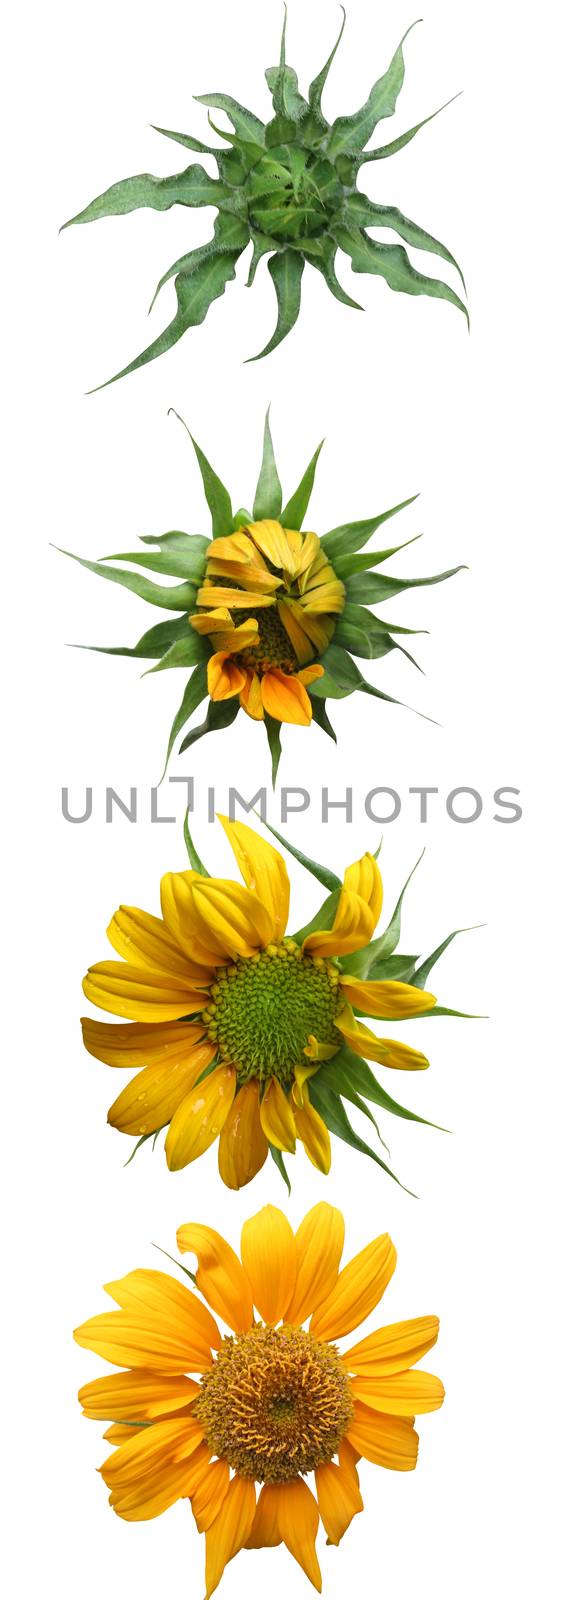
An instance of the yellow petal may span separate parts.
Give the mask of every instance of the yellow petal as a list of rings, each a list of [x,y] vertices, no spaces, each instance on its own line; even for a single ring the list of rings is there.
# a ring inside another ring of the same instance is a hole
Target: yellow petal
[[[262,1128],[268,1141],[280,1150],[291,1153],[295,1153],[296,1137],[296,1128],[292,1106],[282,1087],[274,1077],[268,1081],[260,1106],[260,1115]]]
[[[217,1325],[206,1308],[189,1290],[162,1272],[139,1270],[105,1287],[122,1309],[96,1315],[75,1331],[75,1340],[81,1347],[89,1349],[114,1365],[130,1368],[139,1368],[176,1376],[193,1371],[206,1371],[212,1364],[211,1350],[220,1348],[221,1338]]]
[[[198,1532],[205,1533],[214,1521],[220,1509],[228,1489],[230,1478],[229,1468],[225,1461],[218,1459],[210,1461],[210,1448],[201,1444],[190,1464],[194,1470],[193,1479],[189,1490],[191,1505]]]
[[[323,956],[342,955],[361,949],[370,942],[374,927],[373,916],[366,902],[357,894],[344,887],[340,894],[332,930],[319,930],[307,936],[302,947],[307,952]]]
[[[222,701],[238,695],[245,685],[245,671],[233,661],[224,649],[213,654],[208,661],[207,678],[208,693],[213,701]]]
[[[206,1533],[206,1600],[210,1597],[218,1585],[226,1565],[241,1549],[249,1535],[254,1518],[256,1503],[255,1485],[252,1480],[237,1476],[232,1479],[218,1514]]]
[[[287,925],[290,900],[290,883],[285,861],[278,851],[254,830],[242,822],[234,822],[219,813],[218,818],[230,843],[246,886],[264,904],[272,923],[272,937],[274,941],[282,939]]]
[[[385,980],[369,982],[358,982],[353,977],[341,976],[340,985],[349,1003],[371,1017],[390,1020],[400,1020],[418,1016],[432,1009],[436,1003],[436,997],[430,993],[407,983]]]
[[[366,852],[358,861],[350,865],[346,870],[344,876],[344,887],[357,894],[367,903],[372,913],[374,928],[380,918],[383,902],[383,884],[380,871],[377,862],[371,853]]]
[[[210,636],[215,651],[232,655],[251,649],[259,642],[259,631],[257,622],[253,617],[235,626],[232,619],[230,628],[227,632],[223,632]],[[242,662],[241,668],[245,678],[246,667]],[[216,699],[222,696],[215,696]]]
[[[117,1514],[128,1520],[148,1520],[164,1511],[178,1499],[187,1493],[192,1474],[191,1463],[195,1451],[202,1443],[202,1430],[192,1418],[158,1421],[147,1428],[140,1428],[134,1436],[122,1443],[104,1463],[101,1470],[105,1482],[111,1490],[110,1501]]]
[[[165,1022],[202,1010],[206,1003],[206,993],[178,975],[153,970],[149,968],[131,966],[124,962],[109,961],[95,964],[88,971],[82,985],[85,996],[91,1003],[111,1013],[138,1021]]]
[[[207,550],[207,556],[209,560],[213,559],[218,561],[247,563],[253,559],[254,552],[251,541],[242,530],[238,531],[228,536],[219,537],[211,541]]]
[[[323,1340],[335,1340],[350,1332],[364,1320],[378,1303],[393,1274],[397,1257],[395,1248],[387,1232],[377,1238],[354,1257],[341,1271],[332,1290],[314,1313],[309,1327],[315,1336]]]
[[[236,1076],[233,1068],[223,1065],[218,1067],[196,1086],[180,1104],[172,1119],[165,1142],[165,1150],[168,1167],[171,1171],[180,1170],[199,1157],[208,1149],[220,1132],[229,1112],[235,1094]]]
[[[134,966],[143,966],[183,976],[184,980],[189,979],[189,963],[162,920],[134,907],[120,906],[114,915],[107,929],[107,935],[114,949],[126,961]]]
[[[305,596],[302,596],[300,601],[290,599],[290,612],[294,622],[313,646],[316,654],[323,654],[331,640],[335,629],[335,618],[327,615],[319,616],[311,614],[307,608]]]
[[[299,682],[305,686],[318,680],[324,675],[325,669],[320,663],[313,663],[299,671],[297,675]]]
[[[281,579],[270,573],[263,562],[259,565],[257,561],[245,562],[220,561],[215,559],[209,561],[207,572],[208,578],[212,581],[219,578],[239,583],[241,590],[252,591],[255,595],[274,596],[281,583]],[[229,597],[232,592],[227,587],[224,591],[228,597],[228,604],[231,604]]]
[[[244,886],[228,880],[207,878],[191,872],[166,874],[161,881],[162,906],[165,918],[177,933],[180,942],[188,939],[196,948],[202,942],[213,954],[213,959],[219,964],[228,964],[231,957],[252,955],[271,942],[273,924],[266,910]]]
[[[189,618],[190,624],[196,633],[201,636],[220,634],[229,630],[233,625],[233,619],[229,610],[225,607],[219,607],[207,612],[202,612],[195,614]]]
[[[292,1105],[297,1137],[301,1142],[310,1161],[324,1175],[329,1172],[331,1164],[331,1145],[329,1132],[322,1118],[309,1101],[309,1090],[303,1085],[304,1103],[301,1107],[292,1095]]]
[[[247,1331],[253,1324],[253,1303],[249,1281],[238,1257],[224,1238],[214,1230],[200,1224],[190,1223],[180,1227],[177,1232],[177,1244],[181,1253],[192,1252],[197,1258],[196,1282],[201,1293],[215,1312],[222,1317],[234,1332]]]
[[[125,1024],[104,1023],[88,1018],[81,1018],[84,1047],[92,1056],[110,1066],[125,1068],[142,1067],[163,1062],[170,1062],[188,1051],[205,1037],[205,1027],[204,1023],[176,1022],[163,1025],[129,1023]]]
[[[342,1212],[325,1202],[320,1202],[307,1213],[295,1234],[296,1266],[296,1281],[293,1295],[285,1314],[285,1320],[293,1325],[300,1325],[330,1293],[336,1283],[343,1246],[345,1227]]]
[[[277,669],[265,672],[261,680],[262,702],[265,711],[278,721],[308,727],[312,719],[312,708],[307,691],[297,676],[284,673]]]
[[[359,1055],[391,1068],[401,1070],[425,1070],[429,1065],[428,1057],[397,1040],[379,1038],[363,1023],[356,1018],[348,1004],[335,1019],[335,1025],[342,1034],[346,1041]]]
[[[84,1415],[98,1421],[107,1421],[129,1417],[133,1422],[150,1421],[172,1412],[178,1412],[188,1408],[200,1389],[199,1385],[186,1376],[164,1376],[155,1371],[138,1370],[108,1374],[85,1385],[80,1390],[78,1396]]]
[[[280,523],[272,520],[263,520],[248,525],[251,537],[256,546],[273,566],[294,575],[297,571],[297,561],[292,548]]]
[[[267,1205],[243,1225],[241,1240],[242,1261],[250,1283],[255,1306],[266,1323],[274,1325],[282,1319],[293,1295],[296,1281],[296,1252],[293,1231],[285,1215],[273,1205]]]
[[[298,662],[302,665],[313,660],[315,652],[314,644],[305,631],[298,617],[296,607],[291,601],[278,600],[278,614],[281,622],[288,636],[296,655]]]
[[[238,1190],[250,1182],[264,1164],[268,1155],[268,1143],[261,1126],[260,1113],[259,1087],[256,1080],[251,1080],[239,1090],[232,1104],[220,1136],[218,1152],[218,1165],[221,1178],[229,1189]]]
[[[279,1497],[279,1484],[269,1484],[263,1486],[260,1493],[249,1537],[246,1541],[246,1548],[252,1549],[278,1546],[282,1541],[278,1523]]]
[[[282,1540],[292,1555],[301,1567],[316,1590],[321,1591],[321,1575],[315,1545],[319,1524],[319,1515],[316,1502],[311,1491],[301,1478],[290,1482],[278,1484],[277,1489],[277,1525]]]
[[[264,583],[261,593],[254,582],[249,589],[237,589],[205,583],[198,591],[197,602],[199,606],[218,609],[225,605],[232,611],[238,609],[259,609],[276,604],[274,592],[269,592],[270,586]],[[272,590],[277,585],[272,585]]]
[[[333,1462],[329,1462],[316,1469],[315,1475],[316,1489],[320,1516],[327,1534],[329,1544],[338,1545],[355,1515],[363,1510],[363,1502],[357,1483],[351,1474]]]
[[[441,1380],[433,1375],[414,1369],[380,1377],[355,1377],[351,1379],[351,1388],[355,1398],[373,1410],[400,1417],[409,1417],[434,1411],[442,1405],[445,1393]]]
[[[264,716],[260,680],[256,673],[250,668],[246,668],[246,682],[240,694],[240,702],[243,709],[253,720],[263,720]]]
[[[348,1440],[365,1459],[377,1465],[400,1471],[412,1470],[416,1467],[419,1439],[409,1419],[379,1414],[356,1402],[354,1416],[346,1435]]]
[[[189,1094],[203,1071],[213,1061],[216,1051],[215,1046],[207,1041],[192,1049],[180,1046],[180,1055],[171,1061],[154,1064],[145,1068],[135,1076],[118,1097],[108,1112],[108,1123],[123,1133],[139,1136],[160,1130],[169,1123],[183,1099]]]
[[[388,1325],[373,1332],[342,1355],[342,1361],[349,1372],[362,1376],[377,1377],[404,1371],[416,1363],[435,1345],[439,1330],[439,1320],[434,1315]]]

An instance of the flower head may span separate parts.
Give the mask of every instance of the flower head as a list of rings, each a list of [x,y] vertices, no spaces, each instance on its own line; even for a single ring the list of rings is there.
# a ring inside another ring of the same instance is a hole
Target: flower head
[[[346,869],[343,880],[294,852],[332,890],[312,923],[288,937],[290,886],[284,858],[249,826],[220,818],[241,872],[243,883],[208,876],[187,833],[192,870],[164,875],[161,885],[161,919],[133,907],[120,906],[107,931],[119,959],[91,966],[84,981],[85,996],[99,1008],[131,1021],[117,1025],[83,1018],[84,1043],[91,1054],[111,1066],[140,1069],[109,1110],[111,1125],[143,1142],[167,1128],[165,1148],[169,1169],[181,1169],[202,1155],[219,1136],[219,1169],[225,1184],[236,1190],[252,1180],[270,1153],[287,1182],[284,1159],[301,1142],[311,1162],[325,1174],[331,1163],[330,1130],[389,1170],[381,1158],[355,1134],[342,1103],[346,1098],[371,1117],[366,1101],[373,1100],[395,1114],[409,1116],[381,1087],[364,1057],[393,1070],[419,1070],[429,1066],[425,1054],[400,1040],[376,1035],[363,1019],[366,1015],[396,1024],[433,1012],[436,1002],[424,983],[443,946],[421,965],[393,954],[399,938],[401,900],[384,935],[372,941],[382,907],[382,881],[376,860],[368,853]]]
[[[396,649],[414,663],[401,640],[412,630],[380,618],[368,608],[411,588],[441,582],[462,569],[456,568],[425,578],[390,578],[372,570],[405,547],[401,544],[365,555],[363,548],[376,529],[413,502],[414,496],[370,519],[342,524],[321,536],[313,531],[303,531],[321,446],[316,450],[294,494],[285,503],[277,468],[268,415],[265,424],[262,463],[251,512],[243,508],[234,515],[230,495],[193,439],[212,521],[212,538],[178,532],[143,539],[145,552],[122,552],[96,563],[79,559],[81,564],[107,580],[122,584],[156,607],[180,614],[148,630],[133,649],[121,647],[108,653],[158,660],[152,671],[180,668],[191,672],[168,739],[168,758],[181,731],[206,697],[210,700],[205,721],[187,732],[180,746],[181,753],[206,733],[230,726],[240,708],[266,728],[275,778],[280,756],[281,725],[285,723],[307,727],[313,722],[335,739],[325,704],[359,691],[389,703],[394,698],[365,679],[354,658],[382,658]],[[182,580],[175,586],[163,586],[134,571],[133,565]],[[128,563],[128,570],[106,564],[113,559]]]
[[[439,1378],[414,1368],[436,1342],[439,1325],[434,1315],[378,1328],[343,1352],[338,1345],[376,1308],[393,1275],[397,1254],[388,1233],[378,1236],[340,1269],[345,1223],[339,1211],[322,1202],[306,1215],[295,1235],[284,1213],[269,1205],[243,1225],[240,1259],[222,1236],[203,1224],[190,1223],[178,1229],[178,1247],[198,1260],[193,1282],[206,1301],[165,1273],[140,1269],[105,1287],[120,1309],[96,1315],[75,1332],[76,1341],[123,1371],[87,1382],[78,1395],[87,1416],[110,1424],[104,1438],[115,1447],[101,1468],[114,1511],[127,1521],[149,1520],[183,1498],[189,1498],[198,1530],[206,1535],[206,1589],[208,1598],[219,1584],[226,1565],[241,1550],[285,1543],[316,1589],[322,1588],[315,1544],[321,1518],[329,1543],[338,1545],[354,1516],[363,1509],[357,1466],[359,1459],[400,1472],[415,1469],[419,1445],[413,1417],[439,1408],[445,1392]],[[232,1331],[223,1335],[212,1312]]]
[[[338,302],[361,310],[338,281],[334,264],[339,250],[350,259],[353,272],[379,275],[392,290],[448,300],[468,317],[465,305],[450,285],[415,268],[403,245],[440,257],[463,276],[450,250],[395,207],[376,203],[356,188],[360,167],[390,157],[405,146],[432,117],[428,116],[387,145],[365,149],[381,120],[393,115],[404,78],[403,40],[359,112],[327,122],[322,109],[322,92],[344,27],[324,68],[310,86],[307,101],[300,92],[295,71],[285,61],[285,23],[279,65],[265,73],[273,102],[273,118],[266,124],[227,94],[198,96],[201,104],[225,113],[234,129],[233,134],[209,122],[224,144],[209,147],[192,136],[158,127],[155,131],[193,151],[213,157],[218,171],[217,180],[196,163],[167,178],[143,174],[115,183],[64,226],[125,214],[145,206],[161,212],[175,205],[217,208],[213,240],[179,257],[162,278],[155,293],[174,278],[178,311],[164,332],[109,382],[136,370],[171,348],[189,328],[203,322],[212,302],[222,295],[246,246],[253,246],[248,282],[251,286],[260,260],[266,255],[278,302],[277,330],[260,355],[271,353],[293,328],[299,314],[302,276],[306,263],[318,270]],[[403,243],[382,243],[372,238],[369,229],[390,229]]]

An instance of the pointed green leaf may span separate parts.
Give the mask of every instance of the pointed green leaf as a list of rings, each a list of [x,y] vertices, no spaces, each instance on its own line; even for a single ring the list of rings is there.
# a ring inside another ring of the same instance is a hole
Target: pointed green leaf
[[[289,248],[274,255],[268,263],[268,269],[275,288],[278,304],[278,318],[276,328],[271,339],[262,351],[250,360],[259,360],[273,351],[283,340],[293,328],[298,318],[301,300],[301,281],[304,265],[302,255]]]
[[[301,945],[309,935],[318,931],[324,932],[331,930],[338,909],[341,887],[332,891],[311,920],[291,936]]]
[[[349,600],[367,605],[380,603],[411,588],[430,586],[445,581],[466,568],[463,564],[439,574],[423,578],[406,579],[394,578],[381,574],[369,572],[355,574],[346,580],[346,594]]]
[[[251,287],[254,281],[257,269],[261,260],[275,250],[276,246],[275,241],[270,237],[252,230],[252,255],[250,263],[247,281],[247,287]]]
[[[219,148],[210,146],[192,136],[175,131],[167,129],[158,125],[152,125],[153,130],[167,138],[194,152],[212,155],[216,159],[220,158],[222,153]]]
[[[145,207],[163,212],[176,204],[192,207],[207,205],[218,205],[221,189],[220,181],[210,177],[201,166],[196,164],[177,174],[164,178],[155,177],[151,174],[140,174],[116,183],[95,199],[83,210],[63,225],[62,231],[75,224],[86,223],[106,217],[124,215]]]
[[[312,699],[311,703],[312,707],[312,719],[333,741],[337,743],[337,737],[329,718],[324,700]]]
[[[338,154],[358,152],[366,145],[380,120],[389,117],[394,113],[398,96],[403,85],[405,69],[402,46],[416,22],[405,33],[385,74],[376,81],[365,104],[354,114],[338,118],[333,124],[327,147],[328,154],[333,160]]]
[[[335,259],[337,252],[337,245],[327,237],[322,240],[320,253],[311,254],[308,258],[311,264],[320,272],[331,292],[338,301],[352,309],[364,310],[364,308],[350,296],[340,283],[335,272]]]
[[[416,870],[422,859],[424,852],[422,852],[403,886],[386,931],[362,950],[345,957],[343,963],[346,973],[352,974],[361,980],[365,980],[372,974],[375,964],[395,951],[401,935],[401,916],[404,897]]]
[[[299,485],[281,513],[282,525],[286,528],[300,531],[306,514],[313,489],[317,465],[324,441],[321,441],[304,473]]]
[[[207,668],[205,663],[200,663],[195,668],[186,686],[180,707],[174,719],[170,733],[162,779],[165,775],[173,746],[178,735],[190,717],[207,695]]]
[[[238,698],[233,698],[219,703],[210,700],[207,713],[203,723],[192,729],[183,740],[179,748],[179,754],[183,753],[208,733],[219,731],[232,725],[238,715],[240,707]]]
[[[289,840],[285,838],[264,818],[260,817],[259,819],[280,844],[313,876],[327,889],[339,892],[341,888],[341,880],[330,869],[323,866],[297,849]]]
[[[172,412],[184,427],[193,446],[201,474],[206,501],[211,514],[213,538],[217,538],[229,533],[233,518],[232,502],[229,493],[216,473],[182,417],[171,407]]]
[[[400,544],[377,551],[370,551],[363,555],[358,552],[345,554],[335,558],[333,564],[338,576],[345,582],[355,574],[365,571],[390,559],[396,554],[418,540],[422,535],[415,535]]]
[[[158,546],[176,550],[187,551],[192,558],[200,554],[205,556],[210,540],[202,535],[189,535],[176,529],[162,535],[154,536],[140,536],[140,541],[145,544]]]
[[[357,161],[357,168],[364,164],[393,156],[410,143],[418,131],[434,119],[460,96],[456,94],[433,113],[428,116],[394,140],[384,146],[362,152]]]
[[[121,561],[140,566],[147,570],[155,571],[165,576],[181,577],[197,585],[203,574],[205,566],[205,557],[203,552],[194,554],[188,551],[168,546],[165,550],[152,553],[142,552],[116,552],[99,558],[102,562]]]
[[[270,410],[269,406],[265,416],[262,462],[254,500],[254,520],[278,519],[281,513],[282,499],[282,489],[278,474],[269,422]]]
[[[398,1117],[443,1131],[435,1124],[405,1108],[397,1102],[382,1088],[369,1065],[346,1046],[334,1057],[324,1070],[331,1080],[333,1076],[333,1088],[345,1097],[351,1088]]]
[[[309,1080],[309,1093],[312,1104],[322,1118],[329,1131],[359,1152],[368,1156],[380,1166],[400,1187],[404,1187],[388,1165],[355,1133],[339,1097],[322,1082],[318,1082],[322,1074],[318,1073]],[[412,1192],[406,1189],[407,1194]]]
[[[249,229],[242,219],[226,213],[218,213],[214,225],[214,232],[211,240],[178,258],[161,277],[156,287],[149,309],[151,311],[163,287],[178,275],[197,274],[218,256],[230,254],[236,251],[236,261],[249,241]]]
[[[411,983],[417,963],[417,957],[393,954],[376,961],[370,969],[370,981],[389,981]]]
[[[291,1194],[291,1184],[287,1172],[282,1152],[270,1143],[268,1147],[271,1157],[279,1172],[287,1188],[289,1196]]]
[[[168,587],[156,584],[141,575],[102,565],[98,562],[91,562],[70,552],[60,549],[60,553],[65,554],[88,570],[105,579],[124,586],[151,604],[175,611],[190,610],[196,602],[196,589],[190,582]]]
[[[195,266],[191,264],[185,271],[180,271],[175,280],[178,309],[176,315],[163,333],[150,344],[141,354],[98,388],[104,388],[144,366],[171,348],[190,327],[201,324],[214,300],[222,295],[228,282],[235,277],[236,265],[244,245],[239,250],[215,252]]]
[[[207,660],[211,652],[208,641],[201,638],[188,624],[188,635],[176,640],[158,662],[143,675],[149,675],[172,668],[188,668],[199,662]]]
[[[468,931],[475,931],[479,924],[475,926],[456,930],[447,937],[417,969],[411,981],[416,988],[425,989],[430,972],[436,963],[455,938]]]
[[[254,142],[259,145],[265,146],[265,131],[264,124],[253,114],[234,99],[226,95],[215,94],[200,96],[195,96],[196,102],[214,109],[223,110],[228,116],[236,133],[242,141]]]
[[[274,790],[281,757],[281,732],[282,724],[267,713],[264,713],[264,721],[272,765],[272,787]]]
[[[309,86],[308,95],[310,110],[315,118],[327,127],[322,110],[322,96],[326,81],[343,35],[346,23],[346,13],[342,5],[343,18],[337,39],[324,66]]]
[[[402,214],[397,207],[378,205],[359,192],[350,196],[346,203],[345,214],[352,224],[361,228],[386,227],[392,229],[406,242],[418,249],[436,254],[456,269],[465,290],[465,282],[462,271],[451,252],[438,240]]]
[[[188,808],[185,816],[183,829],[184,839],[191,869],[207,879],[210,875],[199,857],[191,837],[189,818],[190,814]]]
[[[75,646],[75,648],[86,649],[99,653],[143,659],[156,659],[163,655],[177,639],[187,637],[190,630],[189,618],[187,614],[181,618],[165,621],[154,626],[146,632],[134,647],[93,647],[82,645]]]
[[[354,655],[368,659],[380,659],[396,648],[401,648],[396,640],[386,627],[383,621],[364,608],[348,603],[343,614],[338,620],[333,639],[334,644],[341,645]]]
[[[361,549],[379,527],[415,501],[419,496],[415,495],[372,518],[341,525],[325,534],[320,541],[331,561],[349,553]]]
[[[441,280],[427,277],[414,268],[403,246],[383,244],[371,239],[361,230],[350,230],[339,226],[333,230],[341,248],[350,256],[353,271],[359,273],[371,273],[382,276],[392,290],[413,295],[425,295],[446,300],[461,310],[469,326],[469,316],[466,307],[454,290]]]

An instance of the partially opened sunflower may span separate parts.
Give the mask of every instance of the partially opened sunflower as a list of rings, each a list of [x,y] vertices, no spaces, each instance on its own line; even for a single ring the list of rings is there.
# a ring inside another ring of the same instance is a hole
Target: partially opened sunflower
[[[130,1022],[118,1025],[83,1018],[84,1041],[89,1053],[113,1067],[141,1069],[110,1107],[109,1122],[141,1143],[167,1127],[165,1150],[169,1168],[178,1170],[200,1157],[219,1136],[219,1171],[225,1183],[236,1190],[254,1178],[270,1152],[287,1182],[283,1154],[294,1152],[299,1139],[312,1163],[325,1174],[331,1166],[330,1130],[390,1170],[352,1128],[342,1102],[346,1098],[373,1120],[366,1102],[371,1099],[396,1115],[415,1117],[386,1094],[363,1057],[393,1069],[414,1071],[429,1066],[425,1054],[394,1038],[376,1036],[362,1016],[400,1022],[440,1010],[424,983],[445,942],[423,963],[393,954],[399,938],[402,896],[382,937],[372,940],[382,908],[383,884],[376,859],[369,853],[347,868],[343,879],[292,851],[331,891],[313,921],[286,937],[291,887],[282,854],[247,825],[219,817],[245,882],[209,877],[186,830],[191,870],[164,875],[160,887],[162,918],[124,905],[112,917],[107,936],[121,960],[103,961],[90,968],[82,985],[88,1001]]]
[[[79,1395],[86,1416],[111,1424],[104,1437],[116,1447],[101,1468],[114,1511],[127,1521],[150,1520],[182,1498],[189,1498],[198,1530],[206,1535],[206,1595],[215,1592],[227,1564],[240,1550],[285,1544],[317,1590],[322,1588],[315,1543],[321,1518],[329,1543],[338,1545],[355,1515],[363,1509],[357,1466],[359,1459],[398,1471],[413,1470],[419,1447],[413,1416],[439,1408],[445,1395],[440,1379],[413,1367],[436,1342],[439,1324],[434,1315],[379,1328],[343,1352],[334,1344],[354,1331],[378,1304],[393,1274],[397,1254],[388,1233],[380,1235],[340,1270],[345,1221],[339,1211],[322,1202],[306,1215],[295,1235],[284,1213],[269,1205],[243,1225],[240,1260],[221,1234],[202,1224],[183,1225],[177,1235],[179,1249],[198,1258],[194,1281],[211,1310],[187,1287],[161,1271],[137,1270],[105,1287],[120,1309],[98,1314],[76,1330],[76,1342],[124,1370],[86,1383]],[[222,1336],[212,1311],[233,1331]]]

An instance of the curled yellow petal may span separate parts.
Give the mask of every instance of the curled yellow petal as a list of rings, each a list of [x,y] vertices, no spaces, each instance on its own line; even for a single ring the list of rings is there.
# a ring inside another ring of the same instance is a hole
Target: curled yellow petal
[[[238,1190],[251,1181],[264,1164],[268,1155],[268,1142],[261,1126],[259,1088],[257,1080],[251,1080],[240,1088],[233,1102],[220,1135],[218,1154],[218,1165],[221,1178],[229,1189]]]
[[[295,1235],[296,1265],[296,1281],[292,1298],[285,1313],[285,1320],[293,1325],[300,1325],[328,1296],[336,1283],[344,1241],[345,1228],[343,1214],[337,1209],[323,1201],[312,1208],[303,1219]]]
[[[304,1084],[301,1096],[303,1103],[298,1105],[296,1098],[292,1094],[292,1105],[297,1137],[301,1142],[309,1159],[316,1168],[324,1174],[329,1172],[331,1164],[331,1144],[329,1132],[322,1118],[309,1101],[309,1092]]]
[[[265,672],[261,680],[262,703],[265,711],[278,721],[308,727],[312,719],[312,707],[307,691],[297,675],[281,672],[278,668]]]
[[[215,652],[208,661],[207,678],[208,693],[213,701],[220,701],[232,698],[240,693],[245,683],[245,671],[232,660],[226,650]]]
[[[251,668],[246,668],[246,680],[243,688],[240,693],[240,702],[243,709],[253,720],[262,721],[264,716],[260,679]]]
[[[262,1128],[269,1142],[282,1151],[294,1153],[296,1142],[296,1129],[293,1109],[287,1096],[277,1080],[273,1078],[268,1081],[260,1106],[260,1115]]]
[[[142,1067],[163,1061],[167,1063],[181,1055],[186,1047],[192,1048],[205,1037],[205,1024],[178,1021],[165,1024],[105,1023],[89,1018],[81,1018],[84,1047],[92,1056],[110,1066],[126,1068]]]
[[[335,1025],[342,1034],[347,1043],[360,1055],[393,1069],[414,1071],[426,1069],[429,1065],[428,1057],[397,1040],[379,1038],[363,1023],[356,1018],[348,1004],[335,1019]]]
[[[165,1149],[168,1166],[172,1171],[180,1170],[203,1154],[218,1136],[225,1121],[234,1098],[236,1083],[236,1073],[231,1067],[223,1065],[216,1069],[190,1092],[181,1103],[172,1119],[166,1138]]]
[[[199,1011],[206,1005],[206,993],[200,987],[196,987],[192,978],[188,980],[177,973],[172,974],[141,966],[135,967],[120,960],[95,963],[88,971],[82,985],[86,998],[101,1009],[116,1015],[143,1022],[169,1022]]]
[[[374,920],[368,905],[358,894],[344,887],[340,893],[335,917],[331,930],[319,930],[307,936],[302,947],[306,952],[322,956],[343,955],[361,949],[370,942],[374,927]]]
[[[194,1048],[183,1049],[179,1058],[151,1065],[137,1074],[117,1098],[108,1112],[108,1123],[123,1133],[139,1136],[160,1130],[171,1120],[181,1102],[191,1091],[201,1074],[214,1058],[216,1048],[209,1042],[205,1042]]]
[[[261,901],[269,915],[272,925],[272,940],[282,940],[289,916],[290,892],[290,883],[285,861],[276,849],[254,830],[242,822],[233,821],[220,814],[218,818],[230,843],[246,886]]]
[[[364,1320],[378,1303],[391,1278],[396,1265],[397,1253],[388,1233],[378,1237],[357,1254],[342,1270],[332,1290],[313,1314],[310,1327],[315,1336],[324,1340],[335,1340],[350,1332]]]
[[[201,1224],[191,1223],[180,1227],[177,1232],[178,1249],[183,1253],[191,1252],[196,1256],[198,1265],[195,1276],[198,1288],[214,1311],[224,1319],[234,1332],[247,1331],[253,1324],[253,1301],[249,1280],[239,1259],[232,1248],[218,1232]]]
[[[380,871],[377,862],[371,853],[366,852],[358,861],[350,865],[346,870],[344,876],[344,887],[359,895],[368,905],[373,917],[373,926],[375,927],[380,917],[383,903],[383,884]]]
[[[354,1416],[346,1434],[348,1440],[366,1460],[393,1470],[402,1471],[412,1470],[416,1467],[419,1439],[409,1419],[379,1414],[356,1402]]]
[[[296,1278],[296,1252],[293,1231],[285,1215],[276,1207],[268,1205],[243,1224],[241,1243],[242,1260],[251,1288],[255,1305],[266,1322],[273,1326],[282,1319],[293,1295]]]
[[[165,1273],[139,1269],[105,1287],[121,1308],[99,1314],[82,1324],[73,1335],[80,1347],[89,1349],[114,1365],[129,1368],[139,1368],[174,1376],[195,1371],[206,1371],[212,1364],[212,1350],[220,1348],[221,1338],[217,1325],[207,1309],[191,1291]]]
[[[361,982],[342,974],[340,985],[349,1003],[371,1017],[389,1020],[402,1020],[418,1016],[432,1009],[436,1003],[436,997],[431,993],[406,983],[386,980]]]

